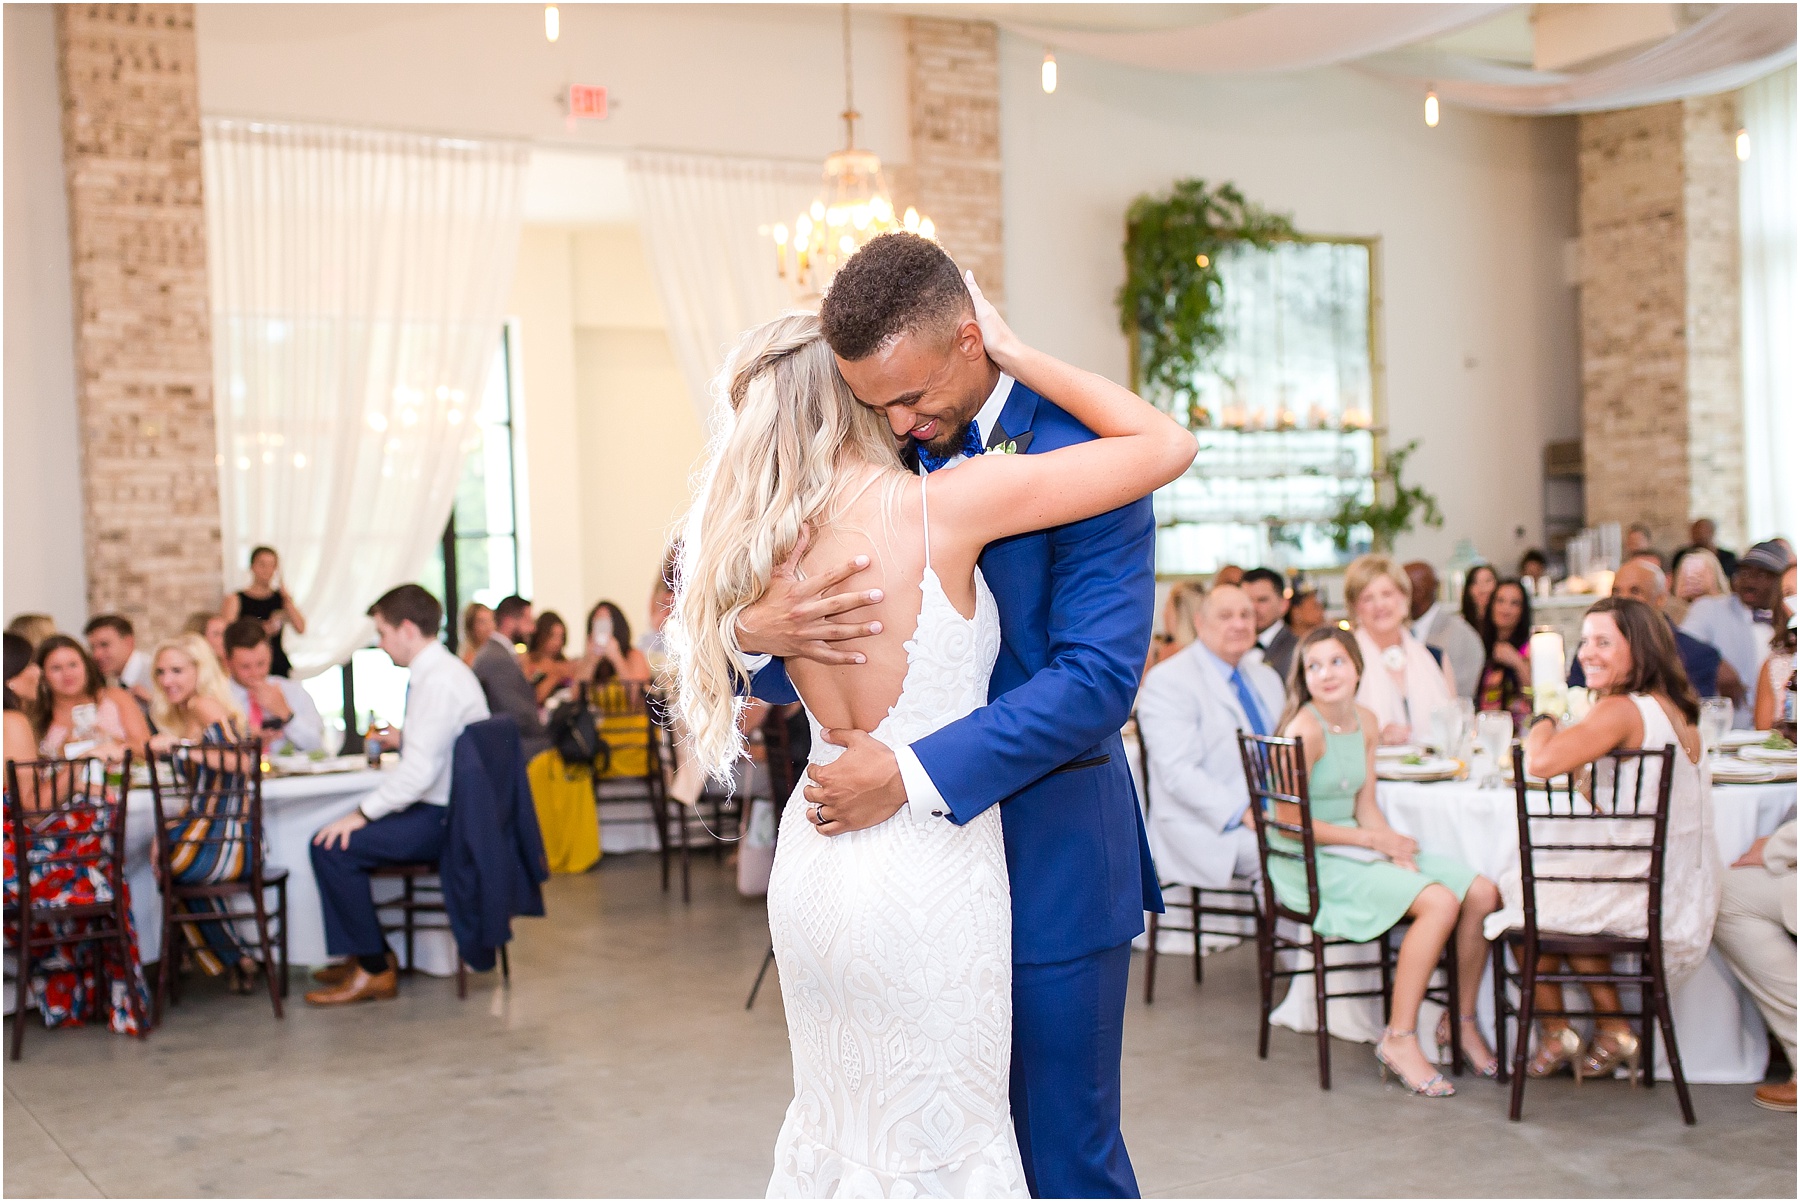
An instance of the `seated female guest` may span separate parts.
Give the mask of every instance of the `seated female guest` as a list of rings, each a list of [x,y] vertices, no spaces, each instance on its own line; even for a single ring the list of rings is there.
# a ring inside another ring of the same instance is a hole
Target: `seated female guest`
[[[1482,937],[1482,921],[1500,905],[1496,885],[1455,860],[1419,850],[1417,842],[1392,830],[1376,803],[1374,757],[1380,723],[1374,714],[1355,702],[1364,667],[1359,640],[1336,626],[1323,626],[1306,635],[1298,649],[1281,733],[1303,742],[1316,848],[1320,910],[1314,927],[1323,936],[1365,942],[1380,938],[1405,916],[1413,920],[1401,944],[1392,985],[1390,1025],[1375,1050],[1384,1070],[1392,1070],[1412,1092],[1437,1098],[1455,1093],[1453,1087],[1433,1070],[1416,1037],[1417,1017],[1427,984],[1453,931],[1457,937],[1462,1046],[1479,1076],[1495,1076],[1497,1061],[1482,1039],[1474,1017],[1488,945]],[[1283,904],[1303,911],[1308,907],[1305,866],[1285,857],[1269,857],[1268,872]],[[1280,821],[1298,825],[1298,807],[1284,802],[1276,808]],[[1448,1015],[1436,1030],[1439,1047],[1449,1044]],[[1269,841],[1298,849],[1293,840],[1271,831]]]
[[[246,738],[246,719],[237,706],[227,680],[202,637],[184,633],[158,645],[153,660],[153,687],[151,711],[159,731],[150,741],[151,752],[161,755],[182,744],[233,744]],[[239,770],[235,753],[222,752],[186,761],[196,777],[196,804],[233,809],[164,816],[170,824],[170,871],[177,884],[217,883],[239,879],[247,861],[241,842],[198,843],[219,819],[233,819],[244,800],[242,792],[228,787],[232,782],[203,779],[222,773],[234,775]],[[209,977],[231,970],[233,990],[246,993],[253,991],[259,967],[232,922],[209,922],[182,926],[197,963]],[[223,898],[188,900],[188,912],[230,912]],[[227,785],[217,790],[205,787],[215,783]]]
[[[628,682],[647,683],[652,677],[650,664],[642,650],[633,645],[630,626],[620,608],[610,600],[601,600],[591,609],[587,619],[588,637],[587,656],[596,661],[595,683],[602,683],[615,679]]]
[[[1681,556],[1670,585],[1671,596],[1666,611],[1668,618],[1679,625],[1685,618],[1689,607],[1702,596],[1728,596],[1731,592],[1730,582],[1715,552],[1704,548],[1696,548]]]
[[[1547,778],[1574,773],[1617,750],[1675,748],[1663,871],[1662,934],[1665,969],[1671,986],[1687,976],[1706,956],[1719,903],[1721,867],[1715,842],[1710,792],[1699,763],[1698,702],[1682,668],[1670,626],[1656,610],[1639,600],[1614,596],[1598,600],[1584,617],[1579,655],[1589,688],[1600,696],[1583,719],[1562,729],[1545,715],[1535,719],[1524,743],[1528,773]],[[1535,890],[1539,927],[1567,934],[1607,933],[1642,938],[1646,933],[1647,899],[1642,885],[1541,881]],[[1566,1018],[1547,1016],[1539,1021],[1539,1050],[1527,1069],[1532,1076],[1545,1076],[1571,1064],[1581,1076],[1608,1075],[1622,1060],[1637,1068],[1640,1041],[1623,1018],[1599,1018],[1594,1043],[1583,1055],[1582,1040]],[[1642,875],[1643,853],[1589,851],[1538,857],[1539,875]],[[1489,921],[1490,935],[1522,923],[1522,889],[1516,869],[1501,882],[1506,909]],[[1595,981],[1585,986],[1597,1010],[1618,1010],[1620,1001],[1614,985]],[[1590,796],[1604,800],[1612,798],[1611,763],[1600,763]],[[1610,963],[1606,957],[1568,957],[1576,972],[1606,972]],[[1561,1007],[1561,985],[1540,984],[1536,1004],[1550,1009]],[[1557,834],[1572,841],[1597,842],[1618,829],[1610,825],[1603,831]],[[1538,971],[1557,971],[1559,957],[1541,957]],[[1641,841],[1641,831],[1618,833],[1621,842]],[[1654,782],[1644,781],[1642,788],[1653,796]]]
[[[556,612],[547,610],[538,616],[520,667],[534,691],[541,707],[555,691],[577,675],[580,666],[565,657],[567,638],[566,624]]]
[[[1760,668],[1753,701],[1753,727],[1757,730],[1770,730],[1780,723],[1793,723],[1795,715],[1786,709],[1787,687],[1795,672],[1797,639],[1794,624],[1796,601],[1796,566],[1790,562],[1781,580],[1780,599],[1773,611],[1773,631],[1769,654]]]
[[[492,636],[496,629],[494,613],[490,607],[479,602],[471,602],[463,608],[461,619],[462,638],[459,654],[464,664],[472,666],[476,656]]]
[[[1182,580],[1173,584],[1166,599],[1162,619],[1163,631],[1153,640],[1146,667],[1146,671],[1183,650],[1194,642],[1196,635],[1196,625],[1207,591],[1205,583],[1198,580]]]
[[[133,697],[122,689],[107,686],[99,667],[81,644],[68,635],[52,635],[37,645],[34,661],[41,671],[36,704],[31,712],[39,753],[43,758],[72,758],[88,756],[115,761],[122,759],[126,749],[142,756],[150,733],[142,711]]]
[[[1483,616],[1486,612],[1499,582],[1497,574],[1491,566],[1485,563],[1476,565],[1470,569],[1464,584],[1461,603],[1461,614],[1473,630],[1481,632]]]
[[[1440,664],[1429,649],[1406,629],[1412,587],[1409,578],[1391,559],[1380,555],[1363,555],[1351,563],[1345,574],[1346,603],[1356,625],[1356,640],[1366,668],[1355,701],[1376,714],[1382,744],[1404,744],[1428,729],[1433,709],[1453,701],[1458,691],[1448,664]]]
[[[1531,615],[1529,595],[1521,581],[1510,580],[1499,583],[1494,589],[1477,629],[1481,633],[1486,654],[1484,671],[1475,696],[1476,709],[1484,711],[1508,711],[1514,715],[1516,725],[1529,716],[1531,707],[1526,691],[1531,681],[1529,662]]]
[[[135,926],[131,928],[129,964],[102,953],[97,943],[72,943],[35,949],[25,990],[47,1026],[78,1025],[103,1016],[111,1029],[124,1034],[141,1033],[138,1015],[148,1015],[148,995],[138,957]],[[4,764],[26,764],[38,758],[35,733],[24,711],[25,699],[35,694],[37,672],[29,640],[9,631],[4,638]],[[29,885],[33,905],[49,908],[91,904],[109,899],[111,887],[104,858],[54,871],[35,873]],[[100,854],[105,850],[95,827],[101,819],[93,809],[75,809],[35,821],[34,847],[58,856]],[[14,830],[7,796],[7,822],[4,839],[4,896],[8,910],[18,903]],[[51,808],[56,800],[29,775],[20,780],[21,807],[27,814]],[[97,970],[105,982],[98,996],[91,988]],[[34,923],[35,934],[50,934],[50,924]],[[14,1021],[24,1021],[22,1006]],[[11,790],[9,771],[3,779]],[[135,993],[137,1013],[130,1004]]]

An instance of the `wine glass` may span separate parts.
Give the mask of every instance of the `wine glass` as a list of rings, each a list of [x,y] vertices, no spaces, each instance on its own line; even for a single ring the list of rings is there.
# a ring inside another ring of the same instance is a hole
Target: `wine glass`
[[[1502,772],[1503,758],[1509,750],[1514,731],[1513,719],[1510,713],[1503,711],[1486,711],[1476,716],[1476,731],[1481,747],[1489,761],[1481,783],[1482,788],[1497,788],[1503,783]]]
[[[1731,699],[1713,697],[1701,699],[1699,730],[1704,754],[1710,757],[1718,746],[1722,738],[1732,727],[1734,719],[1734,708]]]
[[[1430,716],[1431,742],[1438,754],[1447,757],[1454,757],[1457,744],[1461,715],[1456,702],[1452,701],[1434,706]]]
[[[1476,727],[1476,710],[1472,699],[1464,697],[1457,700],[1458,720],[1457,745],[1454,755],[1466,765],[1472,758]]]

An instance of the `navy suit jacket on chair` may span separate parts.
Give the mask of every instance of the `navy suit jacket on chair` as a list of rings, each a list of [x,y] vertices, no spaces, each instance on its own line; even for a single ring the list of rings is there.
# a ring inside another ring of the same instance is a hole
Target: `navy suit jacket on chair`
[[[1148,497],[1095,518],[1005,539],[987,546],[978,561],[998,606],[1003,642],[990,684],[989,704],[912,745],[958,825],[1004,801],[1003,825],[1012,896],[1014,961],[1023,964],[1057,964],[1121,945],[1143,931],[1143,912],[1164,907],[1120,733],[1131,711],[1149,644],[1154,606],[1154,521],[1151,501]],[[1011,439],[1030,431],[1032,455],[1089,440],[1095,436],[1061,409],[1016,381],[999,423]],[[756,696],[779,703],[798,699],[779,660],[773,661],[752,682]]]
[[[501,715],[469,724],[457,738],[453,752],[451,794],[440,871],[447,914],[462,959],[476,972],[492,969],[498,948],[511,941],[511,917],[544,915],[540,884],[550,876],[527,774],[519,729],[513,717]]]

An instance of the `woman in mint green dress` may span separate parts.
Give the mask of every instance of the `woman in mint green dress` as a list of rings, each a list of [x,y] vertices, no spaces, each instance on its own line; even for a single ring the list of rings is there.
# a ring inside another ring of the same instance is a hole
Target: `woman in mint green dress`
[[[1363,667],[1358,643],[1349,632],[1328,624],[1308,634],[1299,647],[1282,734],[1301,739],[1308,768],[1320,899],[1316,928],[1321,935],[1361,942],[1378,939],[1404,917],[1413,919],[1396,958],[1390,1023],[1376,1048],[1377,1059],[1415,1093],[1439,1098],[1455,1091],[1432,1067],[1416,1037],[1417,1015],[1430,977],[1453,931],[1457,934],[1463,1048],[1480,1076],[1494,1076],[1497,1065],[1473,1018],[1488,948],[1482,933],[1483,919],[1500,906],[1496,885],[1455,860],[1420,850],[1415,841],[1392,830],[1376,803],[1374,757],[1380,726],[1376,715],[1354,703]],[[1303,911],[1307,908],[1307,876],[1301,862],[1272,856],[1267,869],[1282,904]],[[1281,806],[1280,821],[1298,824],[1298,806]],[[1270,841],[1298,851],[1297,843],[1271,831]],[[1448,1016],[1438,1029],[1438,1045],[1448,1045]]]

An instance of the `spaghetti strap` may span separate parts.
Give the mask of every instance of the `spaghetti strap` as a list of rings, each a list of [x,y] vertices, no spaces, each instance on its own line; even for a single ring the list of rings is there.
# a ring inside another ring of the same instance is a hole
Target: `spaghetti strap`
[[[925,568],[931,571],[930,533],[929,528],[929,511],[927,497],[927,482],[929,478],[928,474],[920,474],[921,498],[924,534]]]

